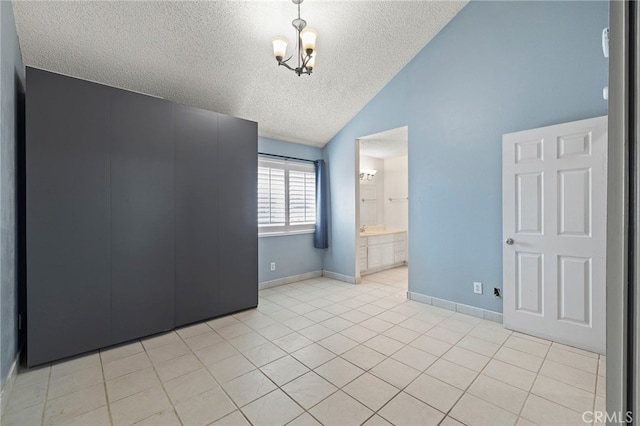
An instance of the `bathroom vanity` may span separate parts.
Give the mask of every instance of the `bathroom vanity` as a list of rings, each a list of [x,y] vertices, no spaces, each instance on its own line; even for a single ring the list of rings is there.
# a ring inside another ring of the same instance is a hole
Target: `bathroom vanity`
[[[359,262],[361,275],[366,275],[406,264],[407,258],[407,237],[406,230],[390,228],[385,228],[382,226],[368,226],[360,233],[359,244]]]

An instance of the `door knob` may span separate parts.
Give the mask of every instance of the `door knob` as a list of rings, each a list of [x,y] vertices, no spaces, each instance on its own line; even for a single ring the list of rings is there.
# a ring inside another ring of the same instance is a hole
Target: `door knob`
[[[509,238],[504,242],[508,245],[512,245],[514,244],[514,240],[511,238]]]

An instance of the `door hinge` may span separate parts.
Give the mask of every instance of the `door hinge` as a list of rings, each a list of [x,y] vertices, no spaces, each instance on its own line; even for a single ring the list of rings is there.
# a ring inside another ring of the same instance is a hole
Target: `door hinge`
[[[18,330],[21,331],[22,329],[22,315],[20,314],[18,314]]]

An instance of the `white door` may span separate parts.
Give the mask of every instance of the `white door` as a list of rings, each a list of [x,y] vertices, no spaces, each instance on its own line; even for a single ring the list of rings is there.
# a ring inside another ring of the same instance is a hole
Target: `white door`
[[[605,353],[606,278],[605,273],[606,236],[607,120],[606,116],[503,135],[503,269],[504,327],[588,350]]]

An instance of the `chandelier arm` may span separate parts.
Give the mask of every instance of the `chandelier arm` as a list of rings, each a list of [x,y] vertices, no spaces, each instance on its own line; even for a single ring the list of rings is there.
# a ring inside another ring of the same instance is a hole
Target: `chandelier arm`
[[[297,38],[298,38],[297,45],[297,49],[298,55],[297,53],[298,60],[297,60],[299,69],[301,66],[301,52],[302,54],[301,45],[301,40],[300,31],[298,31]]]
[[[313,71],[305,67],[295,68],[294,68],[283,62],[280,62],[279,65],[281,65],[290,70],[294,72],[298,75],[304,74],[311,75],[312,72]]]
[[[297,72],[295,68],[292,67],[286,63],[282,61],[283,62],[279,62],[279,65],[281,65],[292,71]]]
[[[284,63],[289,61],[293,56],[293,54],[288,58],[280,61],[280,63]]]
[[[311,55],[308,55],[306,53],[303,59],[302,67],[305,68],[310,60],[311,59]]]

